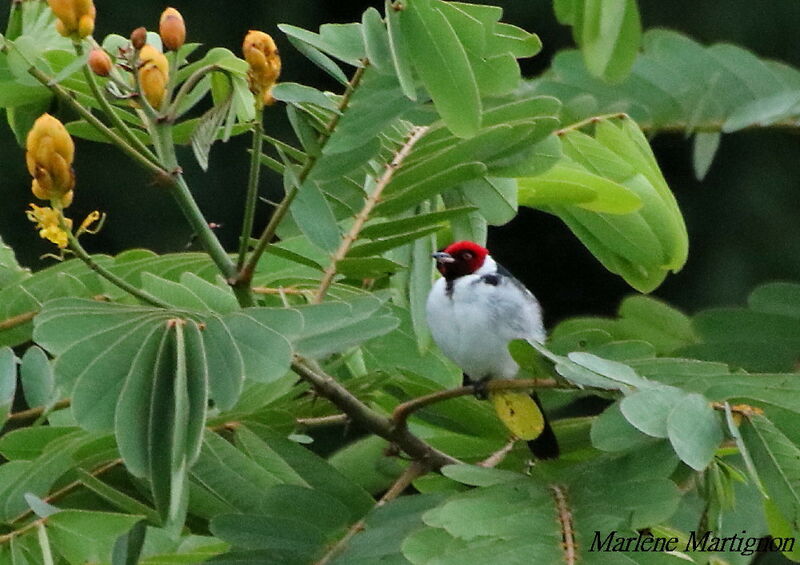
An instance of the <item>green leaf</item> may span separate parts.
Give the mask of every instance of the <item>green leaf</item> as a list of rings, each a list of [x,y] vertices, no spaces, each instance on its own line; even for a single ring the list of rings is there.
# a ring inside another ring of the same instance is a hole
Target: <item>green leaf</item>
[[[444,223],[452,218],[461,216],[476,209],[475,207],[467,206],[438,211],[421,214],[395,220],[383,221],[377,221],[367,224],[360,232],[361,237],[371,239],[406,233],[417,229],[434,225],[447,225]]]
[[[403,265],[382,257],[368,257],[364,258],[345,258],[336,263],[337,272],[348,278],[360,279],[377,278],[396,272],[405,268]]]
[[[320,68],[340,83],[344,85],[348,84],[348,79],[337,64],[333,60],[318,49],[292,36],[287,36],[287,38],[294,47],[314,64]]]
[[[278,28],[288,36],[299,40],[344,62],[356,67],[361,66],[360,60],[365,57],[364,48],[360,24],[353,23],[349,24],[325,24],[320,27],[320,33],[316,34],[298,27],[286,24],[279,24]]]
[[[328,251],[332,252],[336,250],[340,242],[341,234],[335,218],[328,203],[318,185],[312,181],[308,181],[298,188],[298,193],[291,206],[290,211],[296,223],[311,242]]]
[[[723,439],[723,435],[719,420],[708,400],[699,394],[689,394],[684,400],[680,402],[673,408],[668,417],[667,426],[670,441],[681,460],[694,469],[700,471],[706,468]]]
[[[405,233],[398,235],[374,239],[371,242],[358,244],[352,247],[348,253],[348,257],[365,257],[382,253],[401,246],[441,230],[442,226],[435,225],[433,226],[425,227],[412,232]]]
[[[49,360],[43,350],[38,347],[34,346],[27,350],[23,356],[20,368],[20,381],[27,404],[31,407],[48,407],[57,400],[53,370]]]
[[[699,132],[694,135],[693,154],[693,165],[696,178],[701,181],[704,179],[712,163],[718,149],[721,137],[720,133],[714,132],[709,133],[703,132]]]
[[[592,446],[603,451],[625,451],[650,441],[647,435],[643,434],[630,424],[621,411],[619,401],[610,406],[594,420],[591,429],[591,440]],[[635,395],[644,394],[640,392]]]
[[[337,105],[327,96],[318,90],[311,87],[296,83],[288,82],[281,82],[273,87],[271,93],[275,99],[295,105],[312,104],[321,108],[338,113]]]
[[[740,428],[742,438],[749,451],[758,474],[768,494],[782,515],[796,531],[800,522],[800,449],[793,443],[764,416],[754,415],[747,418]]]
[[[459,137],[472,137],[478,132],[481,122],[481,102],[475,78],[464,48],[450,23],[436,7],[428,0],[419,0],[406,6],[400,15],[402,22],[402,32],[410,48],[411,59],[416,70],[429,93],[437,110],[450,130]]]
[[[361,343],[369,339],[387,333],[396,327],[398,322],[396,318],[381,310],[381,302],[373,297],[362,297],[349,304],[340,302],[329,302],[317,305],[301,306],[296,309],[302,313],[305,321],[302,334],[292,345],[300,355],[317,358],[323,357]]]
[[[473,465],[460,464],[458,465],[448,465],[442,468],[442,474],[447,477],[467,485],[485,487],[517,480],[520,480],[520,474],[513,472],[500,469],[480,467]]]
[[[243,361],[245,374],[250,379],[260,382],[272,382],[284,376],[287,372],[291,363],[292,353],[291,346],[288,340],[260,318],[258,309],[248,309],[240,313],[235,313],[225,318],[224,323],[241,355]]]
[[[369,60],[370,64],[383,74],[390,74],[394,73],[393,63],[388,31],[378,11],[374,8],[370,7],[362,14],[362,30],[367,59]]]
[[[583,21],[578,39],[587,67],[592,74],[612,82],[617,82],[623,79],[629,74],[637,55],[641,34],[641,24],[636,0],[628,0],[609,3],[598,0],[583,0]]]
[[[401,15],[401,10],[397,10],[390,0],[385,0],[385,16],[389,40],[389,45],[395,72],[403,93],[409,100],[417,101],[417,89],[413,72],[410,50],[404,29],[403,19]]]
[[[15,257],[14,250],[0,239],[0,289],[15,283],[31,275],[28,270],[21,267]]]
[[[0,424],[5,423],[7,417],[11,410],[16,392],[17,370],[17,359],[10,347],[2,347],[0,350]]]
[[[642,432],[652,437],[665,438],[669,437],[667,421],[674,408],[687,400],[688,394],[677,388],[668,386],[666,387],[658,387],[639,391],[623,398],[620,404],[620,409],[625,418],[636,428]]]
[[[518,197],[520,204],[533,207],[576,205],[591,211],[618,214],[628,214],[641,208],[642,202],[638,196],[623,185],[579,169],[563,165],[556,165],[542,175],[519,180],[519,193]]]
[[[64,510],[49,517],[46,523],[46,528],[54,547],[69,563],[76,564],[91,562],[110,562],[112,550],[116,539],[130,529],[142,517],[102,512],[93,512],[81,510]]]
[[[416,105],[405,97],[395,76],[380,74],[376,69],[366,68],[358,88],[354,91],[347,109],[340,119],[324,149],[324,155],[338,155],[367,144],[377,135],[385,130],[397,118]]]
[[[21,428],[5,434],[0,439],[0,451],[7,460],[32,460],[42,455],[44,450],[49,443],[64,436],[78,431],[77,427],[55,426],[40,426],[29,428]]]

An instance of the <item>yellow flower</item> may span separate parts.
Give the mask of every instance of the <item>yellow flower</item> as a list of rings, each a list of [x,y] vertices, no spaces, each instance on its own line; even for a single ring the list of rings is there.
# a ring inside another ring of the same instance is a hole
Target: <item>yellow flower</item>
[[[92,0],[48,0],[48,4],[57,18],[56,29],[62,36],[69,37],[83,38],[92,34],[94,30],[96,11]]]
[[[159,25],[159,33],[164,46],[168,50],[176,51],[185,43],[186,30],[183,18],[179,11],[169,6],[161,15]]]
[[[169,72],[169,64],[165,56],[159,51],[151,45],[147,44],[142,47],[139,53],[139,67],[138,74],[140,86],[142,93],[150,104],[156,109],[160,108],[165,95]]]
[[[255,30],[250,30],[245,37],[242,48],[244,56],[249,66],[248,77],[251,92],[256,96],[257,103],[264,105],[270,105],[275,102],[270,92],[280,75],[281,67],[281,61],[277,47],[271,36],[263,32]]]
[[[72,165],[74,158],[75,147],[72,139],[61,122],[49,114],[45,113],[36,120],[26,139],[26,162],[28,170],[33,178],[32,191],[36,197],[45,200],[60,200],[63,207],[67,207],[71,202],[72,196],[71,192],[75,184],[75,177]]]
[[[46,239],[56,244],[59,248],[64,249],[68,244],[68,237],[67,233],[61,226],[61,221],[67,229],[71,229],[72,225],[72,220],[64,217],[60,211],[49,207],[40,207],[32,203],[30,205],[32,209],[25,212],[30,221],[35,223],[41,238]]]

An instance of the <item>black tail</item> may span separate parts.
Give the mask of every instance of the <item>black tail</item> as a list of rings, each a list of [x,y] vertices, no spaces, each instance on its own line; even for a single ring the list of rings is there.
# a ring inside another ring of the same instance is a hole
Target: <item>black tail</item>
[[[554,459],[558,458],[560,451],[557,439],[543,409],[537,394],[534,392],[530,396],[535,402],[544,416],[544,428],[540,436],[533,440],[527,442],[529,449],[537,459]]]

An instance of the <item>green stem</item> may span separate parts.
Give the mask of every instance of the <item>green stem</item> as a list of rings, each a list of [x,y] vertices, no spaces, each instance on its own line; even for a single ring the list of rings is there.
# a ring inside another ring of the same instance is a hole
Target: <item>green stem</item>
[[[165,114],[167,121],[173,122],[177,119],[180,105],[182,101],[188,94],[209,72],[222,70],[215,64],[202,67],[196,71],[186,79],[176,94],[171,104]]]
[[[292,184],[275,210],[249,258],[239,271],[234,283],[234,290],[238,287],[249,288],[257,263],[271,242],[278,227],[288,211],[292,202],[296,196],[299,188],[311,172],[318,158],[318,155],[309,155],[304,167],[298,174],[297,183]],[[361,80],[365,71],[367,64],[366,60],[362,67],[358,68],[351,79],[338,107],[339,112],[333,116],[324,131],[320,134],[319,145],[321,150],[335,129],[341,116],[347,108],[351,99]]]
[[[64,223],[62,214],[60,221],[60,227],[67,235],[70,249],[78,259],[82,261],[93,271],[114,285],[142,301],[154,306],[164,308],[171,308],[171,305],[143,290],[134,286],[97,263],[94,260],[85,250],[71,231],[67,227]]]
[[[133,147],[155,164],[157,164],[157,160],[155,156],[145,144],[133,133],[125,122],[120,117],[117,112],[108,101],[100,89],[95,76],[87,64],[83,69],[84,75],[95,98],[103,110],[120,133]],[[79,41],[75,41],[74,44],[77,55],[80,56],[83,54],[83,46]]]
[[[249,174],[244,213],[237,264],[237,271],[243,268],[249,246],[249,240],[252,233],[258,194],[258,189],[261,165],[260,161],[263,139],[263,108],[259,106],[256,110],[255,122],[252,133],[252,149]]]
[[[236,266],[209,225],[194,198],[182,174],[178,163],[172,138],[172,126],[168,123],[153,124],[156,135],[154,139],[156,150],[164,163],[172,171],[169,175],[171,192],[177,203],[204,249],[209,255],[225,278],[230,281],[235,279],[237,272]],[[254,305],[254,300],[249,288],[238,288],[234,286],[234,291],[241,306],[245,307]]]

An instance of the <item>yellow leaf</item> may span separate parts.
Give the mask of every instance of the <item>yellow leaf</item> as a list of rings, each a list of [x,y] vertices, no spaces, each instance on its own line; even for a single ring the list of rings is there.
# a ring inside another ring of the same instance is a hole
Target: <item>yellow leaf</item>
[[[501,391],[490,394],[490,399],[499,418],[510,431],[517,437],[524,440],[533,440],[541,434],[544,428],[544,416],[534,401],[528,393],[515,391]]]

